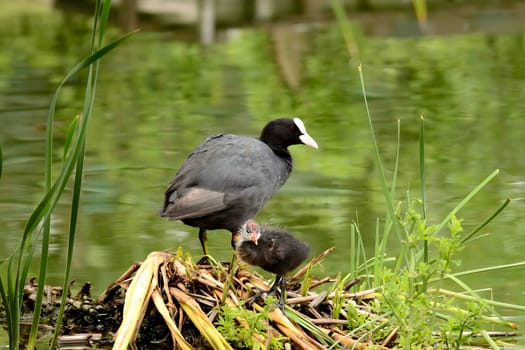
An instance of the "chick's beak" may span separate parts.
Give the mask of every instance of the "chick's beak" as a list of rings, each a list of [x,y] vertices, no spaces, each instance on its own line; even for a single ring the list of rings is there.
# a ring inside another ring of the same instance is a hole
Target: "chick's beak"
[[[256,245],[258,245],[259,234],[256,232],[252,232],[250,236],[251,241]]]

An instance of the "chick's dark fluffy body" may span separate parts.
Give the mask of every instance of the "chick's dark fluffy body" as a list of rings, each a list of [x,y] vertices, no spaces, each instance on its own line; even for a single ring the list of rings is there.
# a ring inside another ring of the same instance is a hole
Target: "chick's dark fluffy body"
[[[269,272],[279,275],[284,275],[298,267],[309,255],[309,246],[284,229],[275,227],[267,227],[261,226],[261,235],[256,245],[253,241],[246,240],[239,245],[236,250],[240,259],[251,265],[258,266]]]

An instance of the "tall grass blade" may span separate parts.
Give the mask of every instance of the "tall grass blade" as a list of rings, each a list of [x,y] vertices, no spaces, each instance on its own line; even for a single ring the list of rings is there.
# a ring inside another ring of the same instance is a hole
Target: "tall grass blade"
[[[482,273],[492,271],[502,270],[510,268],[519,267],[525,266],[525,261],[522,261],[514,263],[501,265],[485,267],[481,268],[468,270],[455,273],[449,275],[457,277],[477,273]]]
[[[426,181],[425,158],[425,149],[424,118],[422,114],[420,117],[420,130],[419,149],[420,151],[419,156],[421,192],[422,206],[422,215],[423,219],[426,219],[426,214],[427,210],[426,205]],[[425,262],[429,262],[426,259]]]
[[[40,262],[38,280],[37,295],[34,306],[33,313],[32,324],[27,345],[27,349],[33,349],[35,346],[40,317],[40,313],[42,306],[45,283],[47,271],[49,251],[50,231],[50,217],[47,217],[44,224],[44,233],[42,238]],[[26,268],[23,274],[24,278],[21,282],[22,287],[25,281],[31,260],[29,257],[25,261]],[[27,256],[32,257],[34,253],[30,252]]]
[[[422,215],[424,221],[426,218],[426,181],[425,158],[425,139],[424,134],[424,119],[423,115],[420,115],[420,132],[419,153],[420,177],[421,189],[422,211]],[[428,263],[429,258],[428,245],[428,240],[424,240],[423,245],[423,259],[424,263]],[[423,288],[426,289],[426,284]]]
[[[400,228],[397,221],[395,216],[391,216],[387,213],[384,230],[383,231],[383,236],[381,240],[381,249],[379,252],[381,259],[376,270],[383,267],[384,256],[386,255],[386,247],[389,235],[392,227],[392,223],[394,223],[395,227]],[[396,155],[390,194],[391,199],[395,198],[396,189],[397,185],[397,175],[399,167],[400,152],[401,134],[401,122],[398,118],[397,125],[397,136]],[[401,240],[401,234],[397,230],[398,239]],[[376,227],[379,228],[379,220],[377,220]],[[401,263],[403,259],[398,259],[399,263]],[[379,237],[376,232],[376,239],[379,239]],[[368,107],[367,110],[368,113]],[[393,208],[393,202],[392,205]]]
[[[351,227],[350,236],[350,244],[352,255],[351,253],[350,262],[350,271],[351,271],[355,274],[357,274],[356,268],[359,263],[358,254],[359,251],[357,247],[357,235],[356,228],[354,223],[352,223],[350,229]]]
[[[81,145],[80,154],[77,163],[75,181],[73,191],[73,196],[71,206],[70,226],[68,238],[68,250],[63,282],[63,290],[66,290],[68,283],[71,270],[77,221],[82,183],[83,166],[84,160],[86,137],[85,133],[80,135],[81,139]],[[92,114],[94,104],[100,61],[99,59],[94,64],[89,66],[89,73],[86,88],[84,107],[83,113],[85,126],[88,124]],[[98,31],[98,47],[102,46],[105,30],[111,7],[111,0],[106,0],[101,10],[100,18],[100,27]],[[63,316],[66,299],[66,294],[63,294],[58,315],[58,319],[57,324],[61,324]],[[55,346],[59,333],[58,326],[55,331],[51,346]],[[96,25],[91,37],[96,38]],[[96,47],[92,45],[91,54],[95,53]],[[96,10],[95,18],[98,18],[98,11]]]
[[[507,198],[496,210],[495,212],[490,215],[490,216],[477,226],[468,234],[461,240],[462,245],[463,244],[467,242],[477,233],[482,229],[488,224],[504,210],[509,203],[510,205],[511,199]]]
[[[17,298],[12,298],[11,296],[15,295],[15,279],[13,275],[14,273],[12,267],[14,256],[11,256],[7,261],[6,277],[7,281],[0,279],[0,293],[4,307],[6,316],[10,349],[18,349],[19,339],[19,316]],[[6,262],[3,260],[2,264]]]
[[[31,214],[27,222],[18,248],[9,260],[5,274],[6,278],[0,278],[0,292],[8,321],[10,347],[17,350],[19,346],[19,332],[20,314],[25,282],[32,259],[38,236],[35,231],[40,223],[44,220],[42,243],[42,250],[39,275],[38,291],[33,314],[33,325],[27,344],[27,349],[32,349],[36,340],[36,336],[42,302],[42,298],[45,281],[49,248],[50,228],[50,216],[63,192],[75,166],[77,167],[77,173],[74,190],[70,230],[70,244],[69,248],[71,253],[78,209],[86,131],[89,118],[84,118],[79,126],[78,118],[74,120],[69,130],[64,152],[64,162],[55,181],[52,180],[54,118],[57,101],[63,86],[68,80],[86,67],[90,67],[90,73],[87,85],[86,100],[84,106],[84,115],[90,116],[92,110],[96,76],[98,68],[93,71],[90,66],[119,45],[133,33],[129,33],[96,51],[73,67],[59,84],[51,100],[47,123],[45,165],[45,195]],[[104,4],[102,15],[106,22],[111,1],[107,0]],[[69,255],[66,270],[65,282],[68,278],[71,264],[71,255]],[[99,29],[99,43],[101,43],[104,31]],[[0,173],[1,171],[2,156],[0,153]],[[94,29],[93,38],[96,30]]]
[[[56,343],[59,335],[59,329],[63,318],[67,295],[66,291],[68,287],[73,255],[75,238],[76,236],[76,229],[78,216],[78,212],[80,200],[81,189],[83,169],[85,146],[85,138],[84,140],[80,156],[77,161],[77,165],[72,198],[69,230],[68,239],[68,246],[66,262],[62,287],[63,292],[61,297],[61,301],[56,323],[58,325],[55,329],[54,335],[51,342],[51,348],[55,348]]]
[[[433,232],[433,234],[437,234],[452,218],[452,217],[456,215],[459,210],[466,204],[490,182],[494,177],[498,175],[500,169],[497,169],[491,173],[464,198],[445,218],[436,228]]]
[[[394,224],[394,229],[397,235],[399,240],[402,241],[402,231],[399,223],[396,219],[392,198],[387,185],[385,174],[378,146],[372,121],[368,104],[365,85],[363,72],[361,64],[358,67],[360,79],[364,102],[366,110],[372,144],[374,149],[374,158],[376,166],[378,170],[381,185],[387,206],[388,211],[388,215],[392,220]]]
[[[47,259],[47,255],[49,240],[49,227],[47,222],[53,210],[62,194],[73,169],[78,163],[79,159],[83,158],[84,142],[89,118],[83,117],[72,147],[72,151],[61,170],[60,175],[43,200],[31,216],[24,233],[23,241],[27,236],[31,236],[32,232],[40,220],[44,217],[47,223],[44,228],[44,233],[42,241],[42,259]],[[131,34],[127,34],[99,50],[82,61],[73,68],[66,76],[60,84],[56,91],[51,103],[48,122],[52,125],[57,101],[62,87],[70,77],[94,63],[119,45],[119,44]],[[39,289],[35,306],[32,330],[27,348],[31,349],[36,337],[36,328],[38,324],[41,306],[41,295],[44,295],[40,291],[45,282],[45,269],[48,265],[42,261],[39,278]],[[83,108],[90,113],[93,105],[92,94],[88,92],[86,96],[89,102],[87,107]],[[21,282],[25,281],[27,274],[27,268],[24,272],[16,279]],[[24,241],[21,252],[27,251]],[[25,265],[28,266],[31,260],[28,256]],[[81,176],[81,171],[77,176]]]
[[[375,236],[374,251],[374,255],[375,259],[377,259],[374,263],[374,282],[373,286],[379,286],[382,282],[381,278],[382,274],[382,270],[384,266],[383,261],[384,261],[384,257],[386,242],[386,238],[384,234],[383,239],[380,238],[380,229],[379,220],[380,219],[376,218],[376,227]]]
[[[100,23],[98,41],[98,47],[102,46],[104,36],[106,27],[108,20],[111,8],[111,0],[105,0],[101,10],[100,19]],[[93,49],[92,52],[94,51]]]
[[[400,130],[401,126],[401,122],[398,118],[397,123],[397,136],[396,155],[392,181],[390,193],[391,193],[391,198],[395,198],[395,196],[397,185],[397,175],[399,166],[400,150],[401,134]]]
[[[40,202],[36,209],[32,213],[24,230],[23,247],[29,237],[28,235],[33,232],[36,227],[43,217],[49,213],[48,209],[53,208],[56,203],[56,191],[63,188],[73,168],[75,162],[80,152],[80,142],[78,135],[72,147],[72,152],[67,159],[64,165],[61,169],[60,175],[46,195]],[[52,99],[50,109],[50,113],[54,114],[58,97],[63,86],[70,78],[80,71],[101,58],[119,45],[133,33],[129,33],[102,48],[79,63],[69,72],[59,85]],[[79,134],[85,134],[87,127],[87,123],[81,123]]]
[[[48,215],[44,221],[38,279],[37,295],[33,311],[32,324],[27,344],[27,349],[32,350],[35,346],[42,305],[45,282],[47,273],[49,246],[51,226],[51,221]],[[48,115],[46,131],[45,148],[44,181],[44,193],[49,192],[52,186],[53,143],[54,127],[54,111],[49,111]],[[23,287],[28,272],[33,254],[32,249],[24,250],[23,246],[20,255],[20,259],[24,258],[24,269],[20,277],[20,281],[17,277],[17,282]],[[23,290],[20,293],[20,300],[22,303]]]
[[[80,117],[78,114],[73,120],[70,125],[67,131],[64,142],[64,147],[62,159],[66,159],[70,150],[70,147],[74,136],[77,131],[78,126]]]
[[[345,13],[344,7],[341,0],[332,0],[331,4],[338,23],[340,27],[341,32],[349,54],[350,59],[357,61],[359,60],[359,48],[351,27]]]
[[[462,300],[471,301],[478,301],[478,299],[466,294],[454,292],[440,288],[436,289],[431,288],[427,290],[429,294],[438,294]],[[525,306],[520,305],[501,302],[496,301],[489,299],[485,299],[482,301],[488,305],[504,308],[522,311],[525,311]]]
[[[428,32],[428,14],[426,0],[413,0],[413,5],[415,13],[421,32],[426,33]]]
[[[72,148],[72,152],[67,159],[56,181],[37,206],[30,216],[26,224],[20,247],[24,252],[28,241],[31,241],[33,232],[37,226],[41,221],[43,217],[48,216],[58,200],[65,186],[80,152],[80,146],[78,136]],[[68,80],[80,71],[101,58],[119,45],[133,33],[133,32],[125,35],[97,51],[76,65],[66,76],[59,85],[51,101],[49,113],[53,115],[56,108],[56,104],[62,87]],[[86,123],[81,123],[81,131],[78,132],[82,134],[86,132],[87,127]]]
[[[1,144],[0,145],[0,180],[2,176],[3,162],[3,156]]]

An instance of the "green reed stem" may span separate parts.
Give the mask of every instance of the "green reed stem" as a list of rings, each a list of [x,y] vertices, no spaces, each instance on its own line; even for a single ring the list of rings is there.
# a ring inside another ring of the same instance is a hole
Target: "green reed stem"
[[[420,137],[419,148],[420,152],[419,156],[420,170],[421,195],[422,205],[422,217],[425,221],[427,212],[426,205],[426,182],[425,159],[425,153],[424,122],[424,118],[422,114],[420,117]],[[423,261],[427,264],[429,259],[428,256],[428,239],[423,242],[424,247],[423,256]]]
[[[2,176],[2,171],[3,159],[2,148],[0,144],[0,180]]]
[[[26,349],[33,349],[35,345],[47,270],[47,262],[49,253],[50,231],[50,217],[59,200],[72,173],[76,167],[69,236],[68,257],[64,278],[63,295],[57,328],[60,326],[70,272],[81,188],[81,183],[87,126],[93,107],[98,69],[98,61],[104,56],[119,45],[133,33],[130,33],[95,51],[95,40],[98,29],[98,46],[101,46],[111,4],[111,0],[98,0],[96,4],[95,24],[100,23],[99,26],[95,25],[93,30],[91,55],[74,66],[59,84],[51,100],[48,115],[45,149],[44,189],[46,193],[29,217],[24,230],[19,247],[9,259],[5,273],[5,277],[0,278],[0,292],[7,317],[10,348],[15,350],[19,348],[20,340],[20,316],[24,292],[24,286],[28,273],[39,234],[36,229],[43,220],[40,262],[37,297],[34,308],[32,325]],[[57,177],[54,181],[52,173],[53,157],[54,120],[57,101],[63,86],[68,80],[86,67],[91,67],[86,85],[86,95],[82,119],[79,124],[78,118],[74,119],[67,136],[64,161]],[[52,348],[56,340],[57,332],[53,341]],[[95,62],[96,66],[92,67]]]

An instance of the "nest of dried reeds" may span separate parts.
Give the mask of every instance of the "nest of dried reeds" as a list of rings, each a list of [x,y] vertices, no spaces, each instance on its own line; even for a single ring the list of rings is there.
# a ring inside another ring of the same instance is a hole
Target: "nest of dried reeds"
[[[347,291],[358,283],[359,279],[349,280],[350,275],[334,279],[327,277],[319,279],[312,276],[311,269],[321,261],[333,249],[329,249],[313,259],[294,275],[289,277],[286,290],[287,296],[284,312],[276,306],[276,299],[269,298],[249,306],[244,303],[256,292],[255,288],[269,289],[269,281],[259,275],[250,267],[242,266],[231,271],[229,263],[218,263],[210,259],[204,264],[195,264],[190,256],[183,256],[181,250],[174,255],[166,252],[152,252],[143,263],[137,263],[132,266],[97,299],[91,299],[89,283],[85,285],[76,296],[68,298],[64,316],[63,335],[60,339],[60,346],[113,345],[113,349],[143,348],[190,349],[338,349],[395,348],[401,331],[398,326],[389,324],[389,320],[373,311],[381,299],[381,291],[365,290],[354,294]],[[62,290],[47,286],[43,319],[53,320]],[[31,300],[36,286],[32,280],[26,284],[24,300],[27,310],[31,310]],[[510,333],[493,331],[490,336],[504,337],[515,336],[515,332]]]
[[[312,288],[335,281],[329,278],[317,279],[310,276],[310,269],[321,261],[332,249],[330,249],[314,259],[288,279],[285,312],[271,304],[265,305],[264,300],[249,307],[244,303],[255,293],[254,287],[268,289],[270,283],[250,268],[243,266],[230,275],[230,264],[211,261],[207,264],[194,264],[189,256],[183,258],[181,252],[175,255],[165,252],[152,252],[142,264],[135,264],[99,297],[97,303],[103,303],[119,290],[125,290],[125,301],[122,312],[122,321],[114,339],[113,349],[126,349],[137,342],[153,341],[148,333],[155,333],[158,325],[152,327],[153,322],[161,323],[169,337],[162,340],[167,348],[194,349],[270,348],[276,346],[272,340],[277,340],[280,348],[324,349],[332,345],[364,350],[366,346],[347,334],[349,325],[344,307],[334,305],[334,298],[339,303],[354,303],[374,297],[374,291],[366,291],[358,294],[346,292],[357,280],[342,287],[337,293],[328,291],[314,292]],[[220,332],[224,318],[223,313],[233,310],[243,310],[233,316],[234,323],[226,326],[238,330],[247,330],[250,335],[249,344],[238,343],[241,339],[232,340]],[[249,328],[254,326],[248,321],[251,315],[265,315],[258,320],[265,326],[256,331]],[[339,310],[337,319],[332,317],[334,308]],[[68,337],[62,337],[62,344],[68,341]],[[228,294],[224,296],[225,284],[229,284],[226,288]]]

